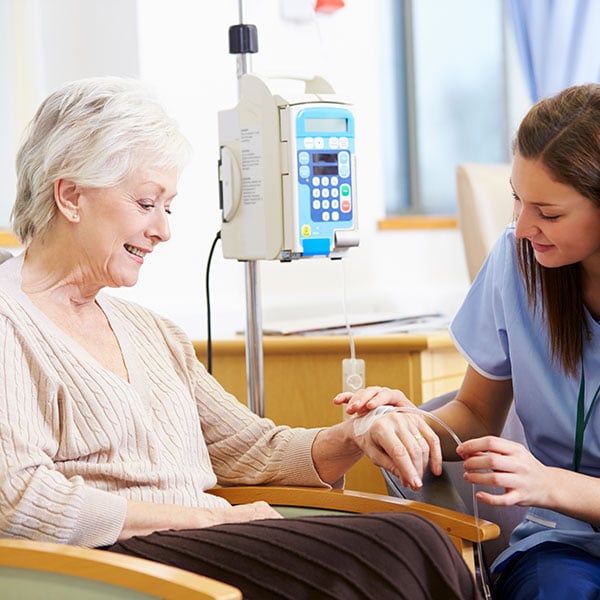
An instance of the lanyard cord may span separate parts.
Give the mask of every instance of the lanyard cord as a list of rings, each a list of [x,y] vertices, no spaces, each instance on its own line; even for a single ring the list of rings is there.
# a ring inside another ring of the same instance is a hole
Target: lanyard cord
[[[593,397],[587,413],[585,413],[585,380],[583,363],[582,359],[580,388],[579,389],[577,411],[576,431],[573,458],[573,468],[575,472],[579,472],[583,448],[583,441],[585,430],[589,422],[593,410],[600,394],[600,384]]]

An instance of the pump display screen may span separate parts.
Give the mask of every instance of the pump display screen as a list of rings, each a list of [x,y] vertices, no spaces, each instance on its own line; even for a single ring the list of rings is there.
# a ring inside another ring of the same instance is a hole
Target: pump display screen
[[[338,175],[338,169],[337,165],[313,165],[313,175]]]
[[[312,154],[313,162],[318,163],[330,163],[337,164],[338,160],[338,156],[337,152],[335,153],[318,153],[316,152]]]
[[[338,175],[338,153],[322,153],[316,152],[312,154],[313,168],[313,175]]]
[[[306,132],[348,132],[348,119],[344,118],[304,118],[304,128]]]

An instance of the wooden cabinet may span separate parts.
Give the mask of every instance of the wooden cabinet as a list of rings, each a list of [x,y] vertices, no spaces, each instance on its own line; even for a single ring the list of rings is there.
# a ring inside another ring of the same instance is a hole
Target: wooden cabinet
[[[332,398],[342,390],[342,360],[350,356],[349,342],[346,336],[265,336],[263,340],[265,415],[277,424],[305,427],[315,427],[335,424],[343,418],[343,408],[333,405]],[[378,385],[400,389],[416,404],[459,387],[467,364],[455,349],[446,331],[423,334],[393,334],[375,337],[355,336],[356,357],[366,360],[366,385]],[[212,348],[213,373],[223,386],[243,402],[247,402],[245,343],[243,338],[213,341]],[[362,459],[347,475],[347,488],[385,494],[385,485],[379,470],[366,459]],[[206,365],[206,341],[194,342],[197,357]]]

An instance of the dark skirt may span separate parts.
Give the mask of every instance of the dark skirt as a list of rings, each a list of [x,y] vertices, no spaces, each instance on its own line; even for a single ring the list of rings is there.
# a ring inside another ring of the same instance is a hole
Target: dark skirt
[[[411,514],[382,513],[365,515],[318,516],[267,520],[228,524],[193,530],[156,532],[150,535],[134,537],[102,549],[148,559],[187,570],[228,583],[241,589],[245,599],[265,600],[287,598],[295,600],[329,598],[345,600],[360,599],[450,600],[480,598],[476,583],[457,549],[442,530],[427,520]]]

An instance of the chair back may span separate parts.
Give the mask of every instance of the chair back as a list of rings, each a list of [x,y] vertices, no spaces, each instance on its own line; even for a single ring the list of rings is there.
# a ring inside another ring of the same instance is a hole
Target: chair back
[[[510,182],[511,165],[507,163],[489,164],[465,163],[457,166],[456,173],[458,219],[464,246],[469,276],[473,280],[494,243],[499,237],[506,225],[510,223],[513,217],[513,205]]]
[[[0,248],[0,264],[7,260],[13,256],[11,252]]]

